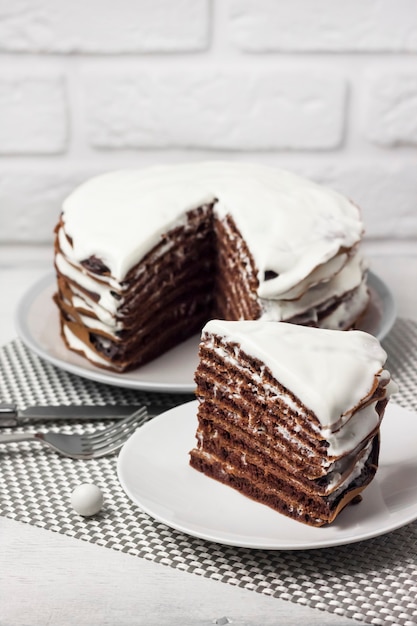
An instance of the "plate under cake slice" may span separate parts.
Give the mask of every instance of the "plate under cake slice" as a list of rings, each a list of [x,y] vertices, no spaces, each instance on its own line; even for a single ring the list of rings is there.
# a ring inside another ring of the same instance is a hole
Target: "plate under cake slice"
[[[385,368],[386,354],[375,337],[361,331],[341,331],[306,327],[280,322],[211,320],[203,329],[196,374],[198,409],[197,445],[190,453],[190,463],[192,467],[289,517],[313,526],[321,526],[332,522],[348,503],[360,501],[360,494],[373,479],[377,470],[379,451],[379,429],[386,405],[395,386]]]

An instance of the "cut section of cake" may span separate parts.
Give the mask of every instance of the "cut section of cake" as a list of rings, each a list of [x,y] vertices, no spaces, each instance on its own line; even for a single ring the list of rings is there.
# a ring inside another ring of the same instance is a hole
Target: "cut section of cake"
[[[289,517],[313,526],[321,526],[333,522],[346,505],[358,499],[359,495],[375,476],[379,453],[379,429],[389,397],[396,389],[385,366],[386,354],[377,339],[362,331],[341,331],[306,327],[280,322],[212,320],[205,325],[202,333],[196,377],[198,405],[197,445],[190,453],[190,463],[192,467]]]
[[[272,167],[236,163],[208,162],[113,172],[89,180],[73,192],[64,203],[55,238],[55,264],[58,288],[54,298],[59,309],[62,335],[66,345],[98,366],[120,372],[142,365],[194,334],[211,318],[282,321],[328,328],[349,329],[361,318],[368,304],[369,296],[366,284],[366,267],[357,250],[364,228],[358,208],[342,195],[297,175]]]

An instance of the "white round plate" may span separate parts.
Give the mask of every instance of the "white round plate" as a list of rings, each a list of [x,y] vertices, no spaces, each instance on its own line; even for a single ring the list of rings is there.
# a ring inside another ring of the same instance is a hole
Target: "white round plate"
[[[198,361],[199,334],[193,337],[149,363],[132,371],[120,374],[111,372],[95,366],[86,359],[67,349],[60,335],[58,312],[52,298],[56,288],[55,278],[53,274],[48,274],[32,286],[19,303],[16,315],[16,327],[18,335],[28,348],[50,363],[72,373],[101,383],[140,390],[176,393],[195,393],[194,374]],[[393,297],[384,283],[375,274],[369,273],[368,283],[371,293],[371,303],[361,323],[361,328],[381,339],[388,333],[394,322],[396,314]]]
[[[329,527],[315,528],[290,519],[191,468],[189,464],[189,452],[195,445],[197,400],[165,412],[139,428],[123,447],[118,458],[118,476],[123,489],[134,503],[153,518],[173,528],[193,536],[224,544],[250,548],[292,550],[320,548],[353,543],[387,533],[417,519],[417,415],[392,403],[388,405],[381,429],[381,447],[379,468],[374,480],[363,493],[363,502],[345,509]]]

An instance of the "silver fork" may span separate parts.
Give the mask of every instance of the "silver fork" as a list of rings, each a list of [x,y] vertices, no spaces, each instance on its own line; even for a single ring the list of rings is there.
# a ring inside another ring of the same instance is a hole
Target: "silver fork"
[[[126,418],[107,428],[90,433],[78,434],[67,434],[53,431],[45,432],[19,432],[7,434],[0,434],[0,443],[7,443],[34,440],[49,446],[62,455],[78,459],[90,459],[108,455],[118,450],[138,427],[147,421],[148,415],[146,407],[142,407]]]

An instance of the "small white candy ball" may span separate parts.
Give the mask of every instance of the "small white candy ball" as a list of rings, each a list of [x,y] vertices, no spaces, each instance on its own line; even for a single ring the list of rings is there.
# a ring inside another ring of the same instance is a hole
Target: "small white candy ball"
[[[93,484],[83,483],[76,487],[71,494],[71,503],[74,510],[79,514],[83,516],[91,516],[97,514],[102,508],[104,499],[103,494],[99,487]]]

